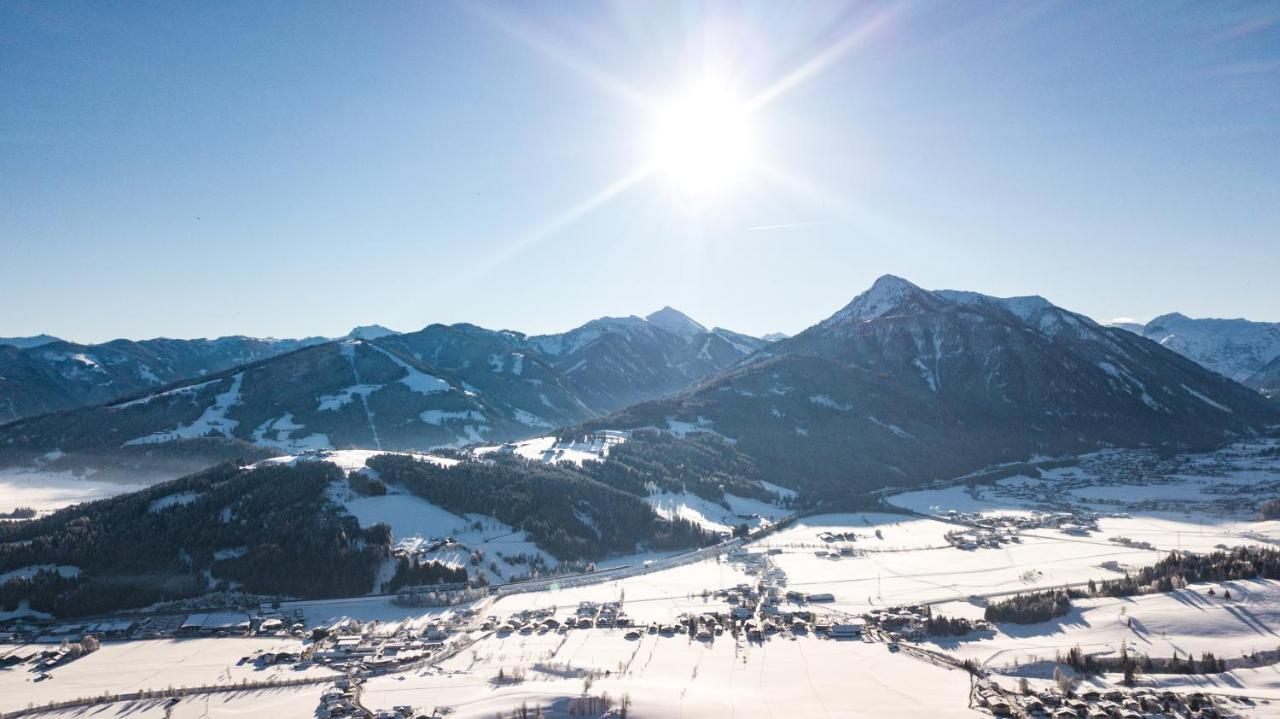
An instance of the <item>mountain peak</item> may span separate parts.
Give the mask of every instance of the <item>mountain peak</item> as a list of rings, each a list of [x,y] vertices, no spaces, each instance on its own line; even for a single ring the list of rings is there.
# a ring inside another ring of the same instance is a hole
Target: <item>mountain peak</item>
[[[1183,322],[1190,321],[1190,317],[1178,312],[1172,312],[1153,318],[1147,325],[1156,327],[1171,322]]]
[[[373,324],[373,325],[358,326],[354,328],[347,334],[347,338],[355,339],[372,340],[391,335],[401,334],[382,325]]]
[[[648,315],[645,319],[657,327],[682,337],[691,338],[709,332],[706,328],[683,313],[669,306],[664,306],[663,308]]]
[[[926,301],[933,296],[929,292],[898,276],[887,274],[878,278],[869,289],[860,294],[844,308],[831,318],[837,320],[853,319],[867,321],[881,317],[913,298],[917,298]]]

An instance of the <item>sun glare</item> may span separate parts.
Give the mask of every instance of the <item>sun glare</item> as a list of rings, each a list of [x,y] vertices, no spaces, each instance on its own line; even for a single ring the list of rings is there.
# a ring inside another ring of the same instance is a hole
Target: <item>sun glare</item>
[[[657,171],[682,192],[692,197],[703,198],[723,192],[739,182],[750,166],[755,153],[754,140],[747,104],[734,95],[726,86],[705,82],[691,88],[679,97],[661,106],[656,114],[653,139],[652,162]]]

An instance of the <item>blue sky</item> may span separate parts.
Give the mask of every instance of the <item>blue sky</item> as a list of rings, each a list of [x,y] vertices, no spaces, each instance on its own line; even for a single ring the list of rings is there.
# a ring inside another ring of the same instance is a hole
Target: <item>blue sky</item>
[[[749,332],[797,331],[838,309],[882,273],[898,274],[928,288],[970,289],[999,295],[1035,294],[1100,319],[1166,313],[1280,319],[1280,7],[1273,3],[700,3],[6,3],[0,16],[0,336],[47,332],[86,342],[118,337],[341,334],[355,324],[378,322],[402,330],[458,320],[531,332],[560,331],[596,316],[643,313],[671,304],[706,323]],[[690,198],[661,174],[644,176],[614,194],[602,192],[650,161],[654,116],[649,108],[710,71],[745,97],[776,88],[750,116],[752,148],[770,170],[748,169],[711,199]]]

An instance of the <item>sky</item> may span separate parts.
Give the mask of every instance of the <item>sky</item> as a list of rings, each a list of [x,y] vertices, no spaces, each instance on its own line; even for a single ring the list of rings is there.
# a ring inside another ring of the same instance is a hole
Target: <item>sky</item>
[[[1103,321],[1170,313],[1280,320],[1280,5],[1269,3],[1039,3],[295,2],[0,3],[0,337],[47,333],[83,342],[152,337],[341,335],[357,324],[379,323],[407,332],[437,321],[536,332],[562,331],[597,316],[643,314],[671,304],[703,323],[751,333],[796,332],[838,310],[883,273],[897,274],[927,288],[968,289],[1001,296],[1035,294]]]

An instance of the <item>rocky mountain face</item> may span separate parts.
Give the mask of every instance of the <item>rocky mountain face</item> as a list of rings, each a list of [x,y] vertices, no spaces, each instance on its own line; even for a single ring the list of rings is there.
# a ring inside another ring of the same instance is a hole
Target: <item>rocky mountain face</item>
[[[711,381],[673,397],[641,404],[592,426],[661,426],[680,431],[712,430],[736,441],[738,449],[757,458],[768,478],[822,495],[839,496],[852,490],[956,475],[997,462],[1084,451],[1110,445],[1138,446],[1209,443],[1259,431],[1278,419],[1275,410],[1254,392],[1148,340],[1099,324],[1038,297],[997,298],[969,292],[927,291],[897,277],[885,276],[839,312],[796,336],[776,342]]]
[[[99,405],[23,419],[0,427],[0,463],[155,472],[170,476],[230,457],[333,448],[429,449],[534,436],[686,387],[737,362],[763,344],[760,340],[721,330],[707,330],[672,309],[656,313],[656,320],[638,317],[598,320],[568,333],[535,337],[465,325],[433,325],[413,333],[379,335],[371,340],[351,338],[312,346],[140,392]],[[92,377],[115,368],[126,377],[133,364],[109,361],[102,351],[80,358],[68,355],[78,373]],[[107,385],[104,394],[125,384],[119,381]]]
[[[178,340],[164,338],[140,341],[120,340],[94,345],[86,345],[57,340],[25,347],[0,344],[0,422],[99,403],[187,379],[213,374],[235,366],[256,361],[322,341],[318,338],[305,340],[260,339],[236,336],[213,339]]]
[[[1258,322],[1241,319],[1190,318],[1177,312],[1158,317],[1143,325],[1124,327],[1183,355],[1216,372],[1239,382],[1244,382],[1280,355],[1280,323]]]
[[[615,411],[631,404],[681,390],[730,366],[767,344],[762,340],[721,329],[708,330],[669,306],[646,317],[602,318],[562,334],[534,336],[523,339],[523,344],[562,374],[573,387],[584,405],[596,412]]]
[[[1248,377],[1244,382],[1245,385],[1258,390],[1273,400],[1280,400],[1280,355]]]

